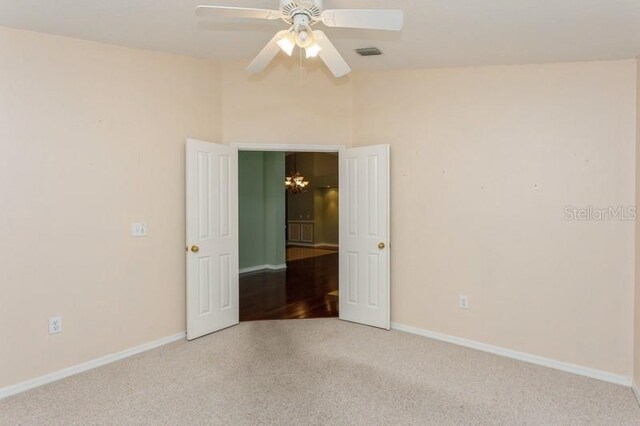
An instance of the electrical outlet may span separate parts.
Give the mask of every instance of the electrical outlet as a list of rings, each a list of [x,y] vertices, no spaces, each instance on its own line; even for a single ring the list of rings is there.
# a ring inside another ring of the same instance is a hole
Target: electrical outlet
[[[134,237],[143,237],[147,236],[147,224],[145,223],[133,223],[131,229],[131,236]]]
[[[459,307],[462,309],[469,309],[469,303],[468,296],[464,295],[460,295],[459,298]]]
[[[54,334],[61,333],[62,331],[62,317],[60,316],[55,316],[57,317],[53,317],[49,318],[49,334]]]

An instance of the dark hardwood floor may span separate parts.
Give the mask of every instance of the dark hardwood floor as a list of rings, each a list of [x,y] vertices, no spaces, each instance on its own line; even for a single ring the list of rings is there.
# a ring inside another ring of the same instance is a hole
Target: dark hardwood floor
[[[338,317],[338,296],[328,294],[338,290],[338,253],[287,262],[287,269],[283,271],[264,271],[240,275],[239,289],[240,293],[240,321],[247,321],[273,319],[315,318]]]

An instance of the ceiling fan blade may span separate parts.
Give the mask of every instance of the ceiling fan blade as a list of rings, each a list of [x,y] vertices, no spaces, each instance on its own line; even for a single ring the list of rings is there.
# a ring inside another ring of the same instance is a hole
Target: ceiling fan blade
[[[341,77],[352,71],[350,67],[332,43],[327,37],[323,31],[317,30],[313,32],[315,39],[315,41],[321,48],[319,55],[335,77]]]
[[[399,31],[403,28],[404,15],[402,10],[383,10],[345,9],[337,9],[335,10],[325,10],[322,15],[322,22],[329,27],[336,27],[380,30]]]
[[[269,20],[278,19],[281,17],[280,11],[276,10],[261,9],[249,8],[235,7],[217,6],[201,5],[196,7],[195,15],[199,16],[217,18],[233,18],[256,19],[265,19]]]
[[[247,68],[247,71],[254,73],[258,73],[264,70],[280,51],[280,47],[278,46],[277,42],[287,34],[289,30],[284,30],[277,33],[269,42],[252,62]]]

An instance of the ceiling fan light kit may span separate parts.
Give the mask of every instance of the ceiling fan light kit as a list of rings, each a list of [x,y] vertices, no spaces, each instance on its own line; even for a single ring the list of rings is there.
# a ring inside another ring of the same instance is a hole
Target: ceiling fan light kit
[[[277,42],[278,45],[283,52],[289,56],[291,56],[296,45],[296,44],[292,37],[288,34],[286,34],[281,38]]]
[[[319,30],[313,30],[312,27],[320,23],[330,27],[377,30],[400,31],[403,25],[403,12],[399,10],[380,10],[346,9],[324,10],[322,0],[280,0],[280,6],[279,10],[204,5],[196,7],[196,15],[205,17],[222,18],[234,18],[268,20],[281,19],[291,27],[287,30],[279,31],[269,42],[247,68],[248,71],[256,73],[263,71],[280,51],[291,57],[296,46],[304,50],[306,58],[310,59],[319,56],[335,77],[342,77],[351,71],[350,67],[323,31]]]

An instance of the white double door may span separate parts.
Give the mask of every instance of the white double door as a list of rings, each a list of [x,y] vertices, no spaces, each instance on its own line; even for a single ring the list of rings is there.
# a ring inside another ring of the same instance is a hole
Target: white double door
[[[187,338],[191,340],[239,323],[239,247],[238,224],[238,156],[236,147],[189,139],[186,145],[187,322]],[[389,174],[389,146],[382,145],[341,150],[339,154],[340,190],[339,313],[341,319],[386,329],[390,328]]]

